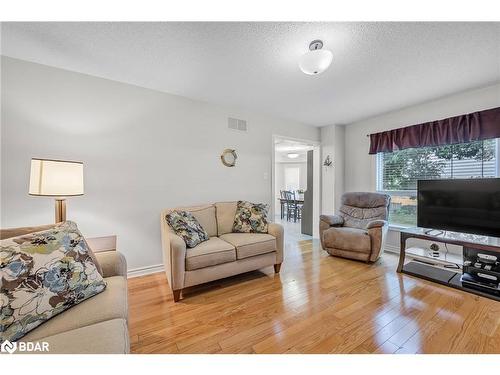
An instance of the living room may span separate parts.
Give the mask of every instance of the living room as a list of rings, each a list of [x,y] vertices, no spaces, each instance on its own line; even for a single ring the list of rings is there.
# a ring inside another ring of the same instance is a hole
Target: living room
[[[217,17],[194,21],[162,20],[81,21],[64,15],[58,21],[1,20],[1,312],[0,339],[3,352],[47,354],[287,354],[283,358],[304,354],[415,354],[496,354],[500,352],[500,21],[476,19],[465,22],[417,22],[373,22],[334,20],[326,22],[264,21],[219,22]]]

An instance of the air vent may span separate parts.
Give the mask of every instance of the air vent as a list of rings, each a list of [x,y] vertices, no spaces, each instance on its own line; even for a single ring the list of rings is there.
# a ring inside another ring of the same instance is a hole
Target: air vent
[[[247,131],[247,122],[244,120],[233,118],[228,118],[228,128],[235,130],[243,131]]]

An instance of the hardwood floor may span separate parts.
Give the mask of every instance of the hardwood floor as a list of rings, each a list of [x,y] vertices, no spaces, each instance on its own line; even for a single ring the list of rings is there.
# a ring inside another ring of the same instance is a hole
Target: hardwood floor
[[[280,274],[274,274],[273,267],[188,289],[180,301],[175,304],[163,273],[129,279],[129,325],[132,353],[500,353],[500,303],[395,272],[397,260],[394,255],[386,254],[374,265],[332,257],[322,250],[317,240],[290,241],[286,243],[285,258]]]

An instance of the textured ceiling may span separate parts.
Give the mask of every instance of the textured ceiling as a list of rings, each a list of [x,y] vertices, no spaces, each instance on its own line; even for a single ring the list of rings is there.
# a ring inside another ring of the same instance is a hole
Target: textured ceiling
[[[205,101],[244,108],[313,125],[344,124],[456,92],[500,82],[500,23],[211,23],[2,23],[2,54],[12,57],[124,82]],[[317,76],[307,76],[298,69],[298,59],[306,51],[310,40],[323,39],[326,48],[333,52],[333,63],[325,73]]]

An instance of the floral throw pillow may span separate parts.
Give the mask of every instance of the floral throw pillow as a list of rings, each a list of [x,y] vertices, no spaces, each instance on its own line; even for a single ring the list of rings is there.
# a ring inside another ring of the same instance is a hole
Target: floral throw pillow
[[[238,201],[233,227],[233,232],[240,233],[268,233],[268,223],[267,219],[268,207],[266,204],[256,204],[245,201]]]
[[[209,239],[209,235],[191,213],[186,211],[174,211],[166,215],[167,222],[174,232],[184,240],[188,248],[192,248],[200,243],[205,241]]]
[[[0,343],[6,340],[16,341],[41,324],[56,315],[85,300],[103,291],[107,285],[92,260],[91,252],[74,222],[67,221],[47,230],[23,235],[6,239],[0,241]]]

